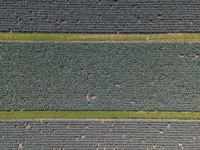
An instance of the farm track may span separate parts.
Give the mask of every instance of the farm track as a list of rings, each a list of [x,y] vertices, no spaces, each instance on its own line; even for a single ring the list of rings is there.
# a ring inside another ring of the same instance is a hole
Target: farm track
[[[200,33],[192,33],[164,34],[74,34],[54,33],[8,33],[0,32],[0,41],[11,42],[62,42],[199,42],[200,40]]]

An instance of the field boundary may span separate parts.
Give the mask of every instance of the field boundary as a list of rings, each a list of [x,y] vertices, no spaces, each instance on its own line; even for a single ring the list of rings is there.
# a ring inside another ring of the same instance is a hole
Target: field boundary
[[[141,119],[151,119],[156,120],[160,119],[167,120],[200,120],[200,112],[156,112],[158,111],[152,112],[141,112],[121,111],[1,111],[0,114],[0,120],[21,120],[32,119],[36,120],[47,119],[93,119]]]
[[[26,33],[6,32],[0,32],[0,41],[10,41],[10,42],[14,41],[18,42],[22,41],[29,42],[200,42],[200,33],[180,33],[160,34],[83,34],[53,33]]]

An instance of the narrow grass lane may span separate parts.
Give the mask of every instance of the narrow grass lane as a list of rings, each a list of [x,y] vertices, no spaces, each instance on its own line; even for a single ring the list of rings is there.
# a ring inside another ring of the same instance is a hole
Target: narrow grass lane
[[[4,112],[0,112],[0,120],[25,119],[168,119],[193,120],[199,120],[200,118],[200,112],[139,112],[111,111],[26,111],[9,111],[2,111]]]
[[[200,40],[200,35],[199,33],[195,34],[180,34],[182,33],[174,34],[78,34],[50,33],[11,33],[3,32],[1,33],[0,34],[0,41],[19,41],[40,42],[44,41],[59,42],[115,42],[113,41],[120,42],[199,42]]]

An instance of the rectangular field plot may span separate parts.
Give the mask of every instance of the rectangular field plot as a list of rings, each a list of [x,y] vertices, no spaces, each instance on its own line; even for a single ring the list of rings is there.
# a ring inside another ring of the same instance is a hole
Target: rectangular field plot
[[[200,140],[200,121],[170,121],[138,120],[91,120],[67,120],[63,121],[59,120],[55,121],[46,120],[34,121],[28,120],[30,121],[0,121],[0,149],[19,150],[34,150],[38,149],[47,150],[75,150],[73,149],[80,150],[86,149],[89,150],[104,150],[102,149],[111,150],[119,150],[126,149],[135,150],[142,149],[146,150],[157,149],[177,149],[198,150],[200,146],[199,140]]]
[[[198,43],[100,43],[30,43],[0,42],[0,110],[122,110],[145,111],[200,111],[200,44]]]
[[[26,0],[16,0],[12,1],[4,0],[0,0],[0,31],[5,32],[52,32],[75,33],[200,33],[200,4],[199,0],[89,0],[85,1],[79,0],[34,0],[30,1]]]

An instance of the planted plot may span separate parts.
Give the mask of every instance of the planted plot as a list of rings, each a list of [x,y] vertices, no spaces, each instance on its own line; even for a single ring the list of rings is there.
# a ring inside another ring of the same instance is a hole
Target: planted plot
[[[146,121],[142,120],[138,121],[123,120],[119,121],[111,120],[88,120],[84,121],[79,120],[75,121],[71,120],[65,121],[58,121],[43,120],[39,121],[1,121],[0,126],[0,149],[8,149],[12,150],[16,149],[20,150],[24,149],[28,150],[37,149],[50,150],[48,149],[57,150],[59,149],[64,150],[72,150],[76,149],[79,150],[86,149],[90,150],[107,149],[111,150],[124,149],[132,149],[136,150],[141,149],[188,149],[197,150],[200,146],[199,142],[200,136],[200,132],[199,121]]]
[[[199,74],[200,54],[200,43],[164,43],[70,43],[24,43],[4,42],[0,44],[0,107],[1,110],[122,110],[145,111],[200,111],[200,78]]]
[[[199,8],[200,4],[199,0],[161,0],[163,1],[153,0],[134,1],[126,0],[89,0],[85,1],[75,0],[71,1],[55,0],[44,0],[40,1],[36,0],[32,1],[11,1],[1,0],[0,5],[0,31],[13,32],[56,32],[79,33],[155,33],[200,32],[200,21]]]

